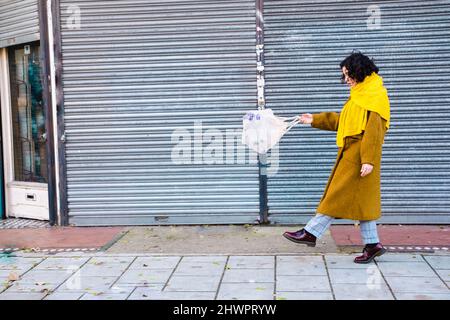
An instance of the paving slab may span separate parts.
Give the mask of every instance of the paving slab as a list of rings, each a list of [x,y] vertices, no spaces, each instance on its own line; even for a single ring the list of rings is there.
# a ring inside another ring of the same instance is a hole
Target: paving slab
[[[15,282],[7,289],[3,292],[11,293],[12,292],[19,292],[40,293],[45,293],[53,291],[57,288],[59,284],[55,283],[36,282],[36,283],[27,282],[23,282],[19,280]]]
[[[339,283],[335,284],[332,284],[336,300],[394,300],[393,296],[386,284],[372,285],[369,286],[364,284],[344,284]]]
[[[392,262],[423,262],[425,261],[421,255],[419,254],[414,254],[400,253],[392,254],[388,252],[381,256],[376,258],[377,263]]]
[[[444,255],[446,256],[440,255],[433,255],[435,256],[424,255],[424,257],[431,266],[435,269],[450,269],[450,255]]]
[[[277,276],[282,275],[319,275],[326,276],[327,272],[322,256],[277,256]]]
[[[224,283],[234,282],[238,282],[242,283],[247,282],[253,283],[254,282],[274,282],[275,278],[274,269],[226,269],[222,281]]]
[[[128,293],[123,294],[112,294],[98,293],[96,294],[86,293],[78,300],[126,300],[129,295]]]
[[[211,291],[217,291],[220,281],[220,277],[204,276],[179,276],[173,275],[170,279],[166,286],[165,291]]]
[[[88,258],[84,257],[62,258],[64,257],[48,257],[36,266],[35,269],[41,270],[45,269],[46,270],[57,270],[72,269],[76,269],[80,267],[87,262]]]
[[[0,294],[0,300],[42,300],[46,295],[46,293],[39,293],[19,292],[7,292]]]
[[[178,265],[175,271],[175,275],[189,275],[193,276],[198,275],[204,275],[219,276],[223,273],[225,266],[225,261],[198,261],[198,262],[186,260],[183,259]]]
[[[354,259],[355,255],[352,256],[348,255],[325,255],[325,259],[327,264],[327,268],[332,269],[330,268],[358,269],[365,269],[367,268],[367,264],[360,264],[354,263]]]
[[[298,292],[291,292],[277,291],[276,296],[275,294],[276,300],[333,300],[333,296],[331,292],[329,291],[321,292],[317,291],[313,291],[307,292],[308,291]]]
[[[435,271],[444,282],[450,282],[450,269],[436,269]]]
[[[78,269],[77,274],[81,275],[82,276],[95,276],[99,275],[106,276],[119,276],[127,270],[127,266],[123,264],[106,264],[101,266],[92,264],[88,264],[90,265],[84,265],[82,268]]]
[[[450,300],[450,293],[399,293],[395,293],[397,300]]]
[[[2,255],[4,256],[0,256],[0,270],[13,270],[31,268],[37,266],[41,261],[42,263],[43,258],[21,257]]]
[[[166,283],[172,273],[172,269],[130,269],[123,273],[122,276],[117,280],[117,285],[125,285],[123,284],[129,285],[131,284],[136,285],[140,285],[156,283]]]
[[[277,291],[319,291],[326,292],[331,291],[329,280],[327,276],[277,276],[276,283],[276,287]]]
[[[449,293],[449,290],[446,286],[437,276],[433,277],[392,277],[386,276],[385,278],[387,282],[395,294],[403,292],[410,293]]]
[[[114,282],[118,279],[118,277],[104,276],[83,276],[77,273],[76,273],[65,281],[57,290],[64,291],[87,291],[89,290],[104,291],[110,288]]]
[[[73,271],[69,270],[40,270],[34,269],[21,276],[20,281],[22,283],[43,283],[60,284],[73,275]]]
[[[135,291],[128,298],[128,300],[214,300],[216,293],[215,291],[207,292],[195,292],[189,291],[185,292],[177,291],[166,291],[148,290],[148,288],[141,287],[137,287]]]
[[[99,265],[110,264],[119,264],[127,266],[128,266],[137,258],[134,256],[94,256],[86,263],[89,264]]]
[[[217,299],[220,300],[274,300],[274,283],[222,283],[218,292]]]
[[[84,292],[62,292],[56,291],[46,296],[44,300],[77,300],[83,296]]]
[[[139,257],[130,265],[129,269],[163,269],[165,268],[170,269],[174,269],[179,262],[182,256],[167,256],[165,257]]]
[[[380,271],[375,265],[371,265],[364,269],[329,269],[329,274],[332,285],[337,284],[384,284],[384,280]]]
[[[227,267],[234,269],[240,268],[249,269],[262,269],[266,268],[273,269],[275,266],[275,256],[230,256],[229,261],[228,259]]]
[[[405,276],[426,277],[434,277],[435,273],[426,262],[390,262],[388,263],[380,263],[378,266],[384,276]]]

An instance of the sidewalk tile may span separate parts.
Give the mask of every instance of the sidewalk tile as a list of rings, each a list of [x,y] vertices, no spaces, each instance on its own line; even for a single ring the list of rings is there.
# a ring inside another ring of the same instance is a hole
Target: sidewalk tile
[[[94,256],[89,260],[87,264],[101,265],[120,264],[125,265],[127,266],[131,264],[135,258],[134,256]]]
[[[225,267],[225,261],[211,261],[205,262],[201,261],[197,262],[191,261],[187,262],[182,260],[178,265],[175,271],[175,275],[193,275],[191,276],[200,275],[204,275],[219,276],[222,274]]]
[[[102,266],[90,264],[91,265],[85,265],[80,269],[76,272],[82,276],[95,276],[99,275],[106,276],[119,276],[123,273],[124,273],[127,268],[126,265],[122,264],[118,264],[100,265]]]
[[[166,283],[172,273],[172,269],[129,269],[121,276],[117,282],[118,285],[125,284],[142,285],[146,284],[159,283]]]
[[[437,269],[434,271],[436,271],[444,282],[450,282],[450,269]]]
[[[46,295],[46,293],[38,293],[18,292],[7,292],[0,294],[0,300],[42,300]]]
[[[166,291],[162,292],[158,290],[148,290],[148,288],[138,287],[131,295],[127,300],[214,300],[215,292],[191,292],[171,291],[173,292]]]
[[[40,270],[63,270],[70,269],[72,270],[77,269],[83,265],[89,259],[85,257],[64,258],[50,257],[48,258],[47,258],[36,266],[35,269]]]
[[[378,269],[375,265],[371,265],[364,269],[329,269],[330,279],[332,285],[337,284],[355,284],[380,283],[384,283],[382,275]]]
[[[139,257],[131,264],[130,269],[172,269],[177,265],[181,258],[180,256],[165,256],[161,257]]]
[[[423,257],[419,254],[396,253],[390,253],[388,252],[381,256],[376,258],[376,261],[381,263],[384,262],[424,262],[424,261]]]
[[[404,276],[425,277],[434,277],[435,275],[434,271],[432,270],[426,262],[388,262],[384,263],[380,263],[378,266],[384,276]]]
[[[43,293],[46,291],[53,291],[57,288],[59,284],[51,283],[30,283],[18,281],[16,281],[5,291],[3,291],[8,293],[13,292],[20,292],[39,293]]]
[[[274,283],[222,283],[219,289],[217,299],[220,300],[274,300]]]
[[[222,282],[224,283],[233,282],[251,282],[249,283],[258,282],[275,282],[274,275],[274,269],[226,269]]]
[[[329,280],[327,276],[278,276],[276,285],[277,291],[331,291]]]
[[[20,281],[23,283],[45,283],[58,284],[63,282],[70,277],[74,273],[69,270],[65,271],[55,270],[40,270],[32,269],[21,277]]]
[[[111,286],[117,279],[117,277],[99,276],[81,276],[78,274],[74,274],[61,285],[58,289],[60,291],[82,291],[93,290],[102,291],[106,290],[111,287]]]
[[[327,273],[324,262],[322,257],[310,256],[278,256],[277,259],[277,276],[280,275],[327,275]]]
[[[219,285],[220,280],[220,276],[215,277],[209,276],[179,276],[173,275],[166,287],[165,290],[166,291],[216,291]]]
[[[424,257],[430,264],[434,269],[450,269],[450,255],[441,256],[435,255],[437,256],[433,256],[425,255]]]
[[[184,256],[181,261],[183,263],[190,263],[188,262],[194,263],[203,262],[208,263],[206,262],[215,263],[225,263],[227,259],[227,256],[221,255],[217,256]]]
[[[325,292],[290,292],[278,291],[276,294],[276,300],[333,300],[333,298],[332,293],[327,291]]]
[[[47,296],[44,300],[77,300],[85,293],[83,292],[61,292],[55,291]]]
[[[336,300],[393,300],[394,298],[386,285],[383,283],[378,285],[354,284],[333,284],[333,288]]]
[[[392,277],[386,276],[385,278],[390,286],[394,293],[403,292],[407,292],[412,293],[416,292],[425,293],[449,293],[449,289],[445,285],[437,276],[433,277]]]
[[[227,267],[234,269],[240,268],[247,269],[265,269],[263,268],[272,269],[275,267],[275,256],[230,256],[227,265]]]
[[[347,268],[356,269],[363,269],[367,268],[367,264],[360,264],[354,263],[354,259],[356,255],[350,256],[352,255],[325,255],[325,259],[327,264],[328,269],[340,268],[349,269]]]
[[[128,293],[122,294],[110,294],[100,293],[96,294],[86,293],[79,299],[82,300],[126,300],[126,299],[129,295]]]
[[[450,300],[450,293],[395,293],[397,300]]]
[[[10,270],[21,269],[19,270],[25,269],[29,269],[39,264],[43,259],[44,258],[28,258],[20,257],[8,256],[2,255],[4,256],[0,256],[0,270]]]

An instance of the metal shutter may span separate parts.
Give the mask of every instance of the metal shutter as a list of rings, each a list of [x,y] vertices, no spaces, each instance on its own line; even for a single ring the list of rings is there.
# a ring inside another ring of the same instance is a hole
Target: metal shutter
[[[40,39],[39,28],[39,18],[37,0],[21,0],[17,1],[5,0],[0,0],[0,47],[4,47],[28,42],[35,41]]]
[[[226,130],[239,130],[242,126],[242,117],[245,111],[256,107],[255,10],[254,0],[215,1],[211,0],[147,1],[75,1],[61,0],[61,12],[67,175],[69,222],[76,225],[157,224],[187,224],[254,223],[259,217],[258,167],[256,161],[239,163],[236,156],[249,158],[237,133],[234,161],[224,155],[229,145],[224,146],[222,164],[195,163],[179,165],[171,162],[171,153],[175,144],[170,137],[175,129],[188,130],[194,140],[194,120],[202,120],[203,131],[216,130],[223,135],[223,144],[226,144]],[[78,8],[81,15],[81,28],[72,30],[64,23]],[[203,140],[203,150],[209,146]]]
[[[307,112],[340,111],[348,95],[348,88],[339,83],[340,77],[339,62],[355,48],[374,57],[387,86],[391,101],[392,125],[386,136],[383,152],[382,175],[382,199],[383,213],[382,222],[401,223],[450,223],[450,1],[284,1],[266,0],[264,9],[265,21],[266,95],[267,107],[274,109],[276,114],[294,115]],[[270,221],[277,223],[304,223],[314,214],[336,157],[335,133],[300,126],[295,128],[283,138],[280,148],[280,168],[277,175],[268,179],[268,190]],[[376,5],[381,11],[380,29],[374,29],[373,20],[367,21],[373,11],[368,5]]]

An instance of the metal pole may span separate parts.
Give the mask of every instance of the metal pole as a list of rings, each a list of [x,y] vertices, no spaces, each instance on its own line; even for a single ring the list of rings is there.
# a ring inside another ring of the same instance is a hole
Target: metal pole
[[[256,0],[256,45],[257,67],[257,88],[258,96],[257,105],[260,110],[265,108],[265,96],[264,87],[265,83],[264,76],[264,25],[263,10],[264,0]],[[258,157],[259,179],[259,189],[260,221],[261,224],[265,224],[269,223],[268,214],[268,199],[267,176],[267,156],[259,154]]]

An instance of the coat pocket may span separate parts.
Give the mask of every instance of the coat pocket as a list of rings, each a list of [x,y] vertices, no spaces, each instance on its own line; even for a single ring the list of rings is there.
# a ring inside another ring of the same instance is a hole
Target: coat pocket
[[[357,138],[350,137],[346,137],[345,140],[344,150],[343,151],[342,158],[356,165],[361,165],[361,156],[360,154],[361,140]]]

